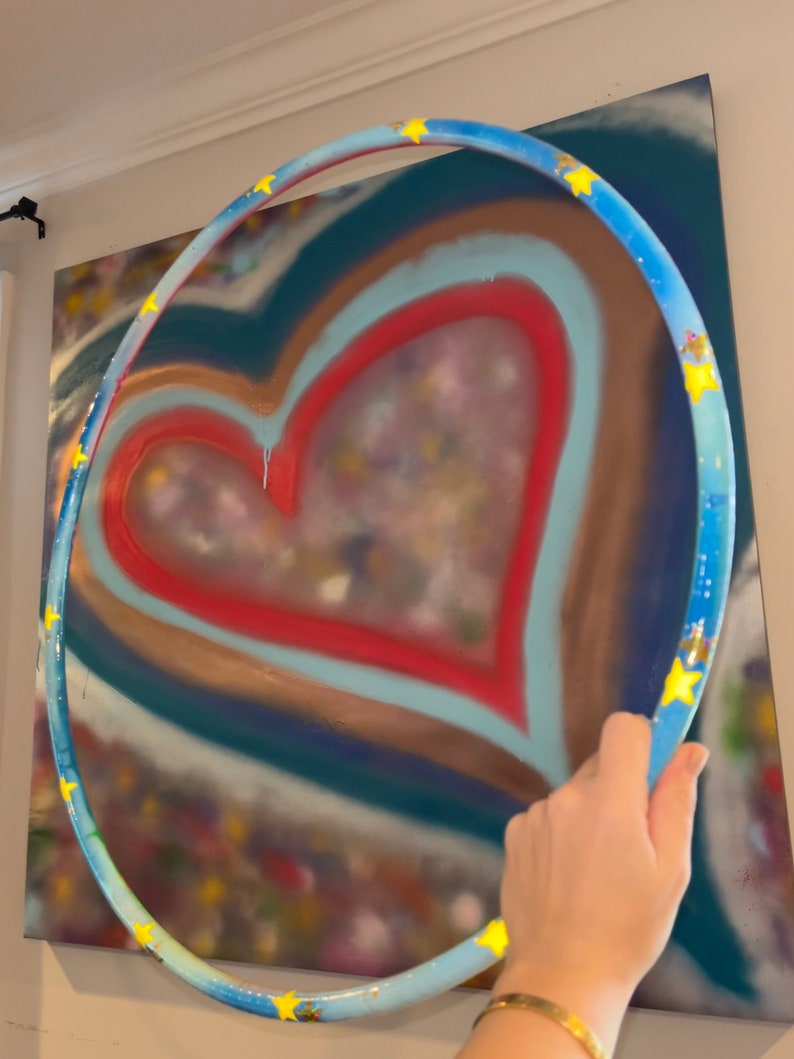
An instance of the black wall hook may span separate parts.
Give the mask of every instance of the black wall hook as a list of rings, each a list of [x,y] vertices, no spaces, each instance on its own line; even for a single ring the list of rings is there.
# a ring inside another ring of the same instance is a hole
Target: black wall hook
[[[23,220],[28,219],[34,221],[38,227],[38,237],[40,240],[45,238],[46,230],[45,222],[36,215],[38,207],[37,202],[23,196],[16,205],[14,205],[7,211],[0,213],[0,222],[13,217]]]

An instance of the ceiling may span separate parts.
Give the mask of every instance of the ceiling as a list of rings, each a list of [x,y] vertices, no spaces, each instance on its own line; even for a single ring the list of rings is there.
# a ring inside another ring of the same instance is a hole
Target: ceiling
[[[239,0],[15,0],[4,3],[0,28],[0,140],[31,126],[54,122],[60,114],[80,109],[229,48],[245,44],[253,38],[273,34],[305,20],[315,21],[337,10],[368,6],[377,0]]]
[[[0,26],[0,206],[23,195],[42,201],[55,194],[346,96],[356,95],[466,54],[622,0],[402,0],[6,0]]]

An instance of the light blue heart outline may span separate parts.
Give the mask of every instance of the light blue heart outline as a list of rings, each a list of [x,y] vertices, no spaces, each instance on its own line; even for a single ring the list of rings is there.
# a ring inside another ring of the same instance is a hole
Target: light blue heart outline
[[[339,690],[429,715],[479,735],[533,766],[555,787],[565,781],[570,771],[564,739],[559,631],[559,616],[570,557],[585,498],[600,411],[604,347],[603,324],[598,304],[582,271],[557,246],[536,237],[483,232],[431,248],[419,259],[398,265],[351,300],[328,325],[293,374],[280,407],[265,419],[242,407],[239,402],[198,388],[167,386],[125,403],[109,420],[89,478],[80,517],[80,530],[95,574],[108,591],[129,606],[153,618]],[[472,698],[443,687],[377,667],[347,662],[317,652],[281,646],[224,630],[146,592],[121,571],[109,553],[101,521],[99,492],[116,448],[126,434],[146,418],[182,405],[210,409],[243,424],[266,451],[277,445],[289,415],[318,375],[350,346],[351,341],[386,314],[428,294],[468,282],[492,280],[498,276],[515,276],[533,283],[554,303],[565,327],[572,356],[570,418],[533,580],[523,637],[528,736]]]

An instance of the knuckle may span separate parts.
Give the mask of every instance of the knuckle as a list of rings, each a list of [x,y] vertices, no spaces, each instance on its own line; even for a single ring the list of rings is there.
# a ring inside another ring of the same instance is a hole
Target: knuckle
[[[526,813],[516,815],[510,819],[505,829],[504,842],[505,848],[508,852],[516,846]]]
[[[582,803],[582,797],[575,785],[571,783],[567,783],[555,791],[551,796],[549,800],[549,805],[555,813],[561,813],[566,815],[574,813],[578,811]]]
[[[688,889],[692,877],[691,865],[688,860],[677,865],[673,872],[673,885],[676,891],[682,894]]]
[[[694,816],[696,805],[696,794],[691,784],[687,782],[678,784],[674,794],[675,805],[684,819]]]

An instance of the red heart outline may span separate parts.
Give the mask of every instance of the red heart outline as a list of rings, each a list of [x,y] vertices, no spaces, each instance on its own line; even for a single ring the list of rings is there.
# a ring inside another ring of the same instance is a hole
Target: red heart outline
[[[523,648],[525,614],[570,410],[570,368],[567,336],[559,313],[543,292],[526,280],[504,275],[486,283],[473,283],[447,288],[410,302],[384,317],[358,337],[315,378],[289,416],[281,439],[270,456],[266,493],[288,517],[296,513],[300,492],[303,454],[315,425],[336,396],[369,364],[435,328],[473,316],[496,316],[516,322],[526,333],[536,378],[538,425],[526,475],[519,530],[507,568],[498,612],[495,659],[491,665],[460,660],[451,649],[448,654],[415,640],[362,626],[235,597],[182,578],[150,557],[134,536],[128,517],[128,485],[139,462],[156,449],[179,440],[208,445],[241,462],[259,484],[264,476],[264,453],[246,427],[216,412],[189,406],[152,416],[131,430],[120,442],[102,486],[102,521],[109,552],[125,574],[146,591],[209,623],[249,637],[382,668],[450,688],[484,704],[524,732],[528,731]]]

